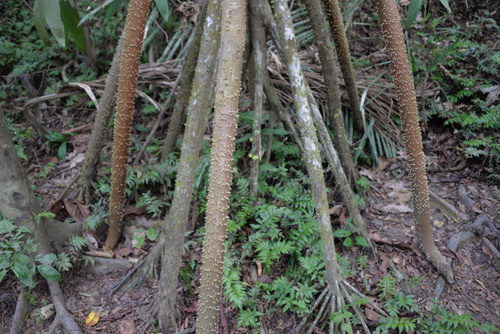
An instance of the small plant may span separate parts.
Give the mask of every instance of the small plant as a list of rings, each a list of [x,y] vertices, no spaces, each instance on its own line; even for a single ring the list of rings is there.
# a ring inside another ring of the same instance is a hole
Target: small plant
[[[387,299],[397,294],[397,282],[395,278],[391,275],[389,274],[380,278],[377,284],[377,290],[380,294],[380,298],[383,299]]]
[[[137,229],[133,232],[132,237],[132,243],[133,247],[141,248],[144,243],[146,240],[146,238],[151,241],[155,241],[160,233],[154,228],[149,228],[145,230],[143,229]]]
[[[367,241],[364,237],[358,235],[354,235],[355,227],[351,224],[352,219],[347,217],[346,222],[348,229],[339,229],[333,232],[333,235],[338,238],[342,238],[344,239],[343,244],[344,246],[349,248],[355,246],[366,247],[370,246],[369,245]]]
[[[55,170],[56,166],[56,163],[54,162],[49,162],[44,166],[43,167],[38,176],[39,179],[45,179],[49,176],[51,172]]]
[[[149,190],[141,195],[136,204],[137,208],[146,207],[146,212],[154,218],[158,217],[162,214],[163,210],[169,203],[160,199],[154,196],[152,196]]]
[[[61,270],[67,270],[72,267],[69,258],[66,254],[57,254],[36,255],[33,259],[31,256],[36,250],[36,245],[33,239],[27,236],[32,232],[25,226],[16,226],[13,222],[4,219],[0,221],[0,282],[10,270],[22,284],[30,289],[34,288],[36,284],[35,276],[37,272],[47,279],[57,281],[61,280],[61,275],[55,267]]]
[[[68,134],[64,134],[56,131],[50,130],[48,134],[45,135],[49,142],[51,142],[56,148],[57,146],[57,157],[60,161],[65,159],[67,154]]]
[[[386,275],[380,279],[377,285],[380,298],[385,301],[384,305],[385,309],[389,316],[381,318],[376,329],[373,333],[378,334],[386,333],[390,330],[397,330],[398,333],[412,333],[416,331],[420,333],[433,334],[457,333],[459,334],[492,333],[499,330],[489,324],[480,324],[468,314],[459,315],[455,313],[446,311],[437,300],[431,300],[429,314],[425,313],[415,299],[414,295],[408,295],[402,292],[398,292],[397,281],[390,275]],[[410,284],[418,283],[418,280],[413,280]]]
[[[102,199],[92,206],[92,214],[87,217],[84,222],[85,229],[89,231],[96,231],[99,226],[103,223],[107,221],[108,214],[102,202]]]

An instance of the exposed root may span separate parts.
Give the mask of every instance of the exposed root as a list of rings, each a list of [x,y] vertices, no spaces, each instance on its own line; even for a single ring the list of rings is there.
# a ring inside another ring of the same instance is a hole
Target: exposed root
[[[11,326],[8,334],[19,334],[23,333],[23,328],[22,328],[27,310],[28,310],[28,304],[27,300],[25,296],[26,288],[21,288],[16,306],[15,312],[13,316]]]
[[[66,330],[71,334],[83,334],[83,332],[72,316],[68,310],[65,305],[65,301],[62,292],[58,283],[53,281],[47,280],[47,283],[51,294],[52,300],[56,310],[57,314],[55,321],[59,321]]]
[[[433,204],[435,204],[438,208],[447,213],[455,219],[458,220],[465,220],[467,219],[465,215],[459,211],[452,205],[443,199],[433,192],[429,190],[430,199]]]
[[[113,294],[120,289],[123,284],[127,281],[127,279],[131,277],[141,266],[145,262],[146,258],[140,262],[131,270],[116,284],[115,285],[104,292],[105,294],[109,293]]]
[[[51,325],[50,326],[47,334],[53,334],[61,324],[61,320],[58,314],[57,313]]]
[[[128,285],[129,289],[135,288],[139,288],[142,284],[145,278],[150,276],[155,273],[154,269],[159,262],[162,253],[164,248],[165,243],[164,238],[160,238],[160,239],[151,249],[149,253],[133,271],[133,275],[127,275],[125,280],[131,277],[131,279]]]
[[[461,202],[466,206],[467,210],[470,210],[476,203],[467,193],[465,186],[462,184],[458,186],[458,196]]]
[[[483,241],[488,247],[493,254],[494,255],[496,256],[499,261],[500,259],[500,252],[493,244],[490,240],[485,237],[482,238]]]
[[[492,251],[496,256],[500,255],[498,251],[491,243],[488,239],[486,239],[486,235],[490,234],[498,236],[498,231],[494,225],[488,217],[482,214],[476,218],[475,222],[464,228],[465,230],[457,233],[452,236],[449,240],[447,246],[450,250],[456,253],[459,247],[465,243],[472,240],[482,237],[482,238],[488,240],[487,244],[489,248],[490,243],[493,247]],[[437,299],[439,298],[443,292],[445,287],[445,282],[444,277],[440,276],[437,281],[434,293]],[[453,258],[447,258],[448,263],[450,267],[452,266]],[[492,231],[486,231],[485,225]]]
[[[177,325],[176,318],[175,314],[168,314],[167,319],[163,319],[159,316],[162,305],[159,295],[160,294],[156,294],[148,309],[145,313],[143,320],[139,327],[141,328],[142,332],[144,332],[148,329],[151,324],[151,319],[160,319],[158,324],[160,328],[165,329],[175,329],[177,332]]]
[[[357,316],[361,325],[366,333],[371,333],[369,329],[363,314],[355,302],[354,294],[357,297],[365,299],[372,308],[382,315],[388,317],[388,314],[350,284],[344,280],[336,280],[337,285],[332,289],[329,287],[323,290],[310,309],[311,314],[321,303],[321,306],[312,322],[307,334],[313,333],[314,329],[319,323],[325,319],[328,319],[328,314],[339,313],[347,309],[352,310]],[[350,319],[342,318],[341,322],[336,322],[330,319],[329,321],[330,333],[345,333],[347,332],[341,324],[348,324],[346,327],[352,326]],[[294,333],[299,333],[301,329],[310,318],[306,317],[297,328],[294,329]]]

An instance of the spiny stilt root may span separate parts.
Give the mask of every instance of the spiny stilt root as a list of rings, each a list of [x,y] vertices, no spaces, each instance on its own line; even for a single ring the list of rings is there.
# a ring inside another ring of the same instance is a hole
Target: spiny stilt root
[[[324,327],[329,322],[329,333],[348,333],[348,328],[352,328],[351,318],[344,316],[346,311],[353,312],[366,333],[371,333],[357,301],[362,299],[364,304],[369,304],[372,308],[383,316],[388,317],[388,314],[350,284],[347,281],[343,280],[336,280],[336,286],[324,289],[311,308],[311,315],[317,309],[315,317],[311,324],[307,334],[313,333],[315,327],[322,322]],[[309,317],[306,317],[295,331],[297,334],[303,326],[308,322]],[[330,316],[331,314],[339,316]]]

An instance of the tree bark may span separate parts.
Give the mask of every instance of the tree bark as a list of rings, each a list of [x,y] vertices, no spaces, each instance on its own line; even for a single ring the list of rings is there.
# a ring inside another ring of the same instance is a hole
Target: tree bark
[[[285,0],[276,0],[274,10],[277,19],[278,35],[283,51],[283,55],[288,68],[291,87],[299,125],[299,131],[304,148],[303,157],[310,178],[313,198],[316,204],[316,212],[318,220],[318,224],[325,258],[326,278],[329,287],[337,297],[341,295],[338,282],[341,278],[340,273],[340,269],[337,262],[332,229],[331,225],[320,151],[319,141],[316,134],[316,130],[308,100],[308,88],[301,69],[293,27],[291,16]]]
[[[408,161],[410,181],[413,195],[415,221],[418,240],[430,261],[450,284],[454,281],[453,273],[445,258],[439,251],[434,242],[430,218],[430,210],[425,163],[425,158],[422,148],[422,140],[419,123],[417,106],[413,80],[408,60],[402,28],[395,0],[375,0],[380,19],[380,23],[386,44],[387,51],[390,61],[391,72],[396,88],[403,127],[403,133]]]
[[[21,163],[11,139],[4,113],[0,112],[0,183],[4,189],[0,192],[0,211],[5,219],[11,220],[17,225],[27,226],[32,232],[37,248],[37,253],[43,255],[48,254],[53,252],[50,244],[55,243],[61,245],[71,236],[81,233],[81,224],[64,224],[51,220],[45,220],[39,224],[34,221],[34,215],[41,213],[42,209],[37,198],[31,188]],[[71,333],[83,333],[64,305],[64,299],[58,283],[56,282],[47,280],[52,298],[56,308],[57,314],[61,317],[63,326]]]
[[[222,276],[224,261],[224,249],[228,216],[229,198],[231,190],[232,172],[232,166],[240,90],[246,22],[245,15],[246,4],[244,0],[223,0],[222,11],[221,45],[219,51],[219,61],[217,75],[213,145],[211,155],[210,178],[207,202],[206,231],[203,247],[200,294],[197,324],[197,332],[207,334],[214,334],[219,333],[219,313],[222,289]]]
[[[306,0],[306,6],[311,22],[315,36],[315,43],[318,47],[318,51],[322,66],[330,118],[330,124],[333,129],[334,137],[333,143],[339,155],[341,163],[347,176],[349,181],[356,180],[356,174],[345,130],[341,107],[340,92],[336,67],[336,60],[332,45],[331,39],[326,26],[325,17],[319,0]]]
[[[216,61],[219,47],[221,23],[221,6],[220,1],[211,0],[206,3],[207,9],[206,19],[199,24],[204,25],[198,60],[193,81],[191,95],[189,103],[181,153],[175,186],[174,194],[170,211],[167,215],[159,242],[154,246],[147,260],[155,263],[161,253],[161,265],[160,288],[157,299],[159,308],[157,317],[161,328],[168,332],[176,330],[175,316],[177,313],[176,302],[178,278],[187,220],[189,215],[195,177],[205,129],[213,106],[214,86],[208,83],[214,83]]]
[[[250,196],[256,199],[258,195],[258,185],[259,167],[262,155],[261,152],[262,147],[261,140],[261,128],[263,109],[263,99],[264,93],[263,84],[265,71],[267,71],[266,62],[266,35],[263,23],[259,15],[252,14],[250,17],[251,40],[252,39],[254,62],[254,96],[253,100],[254,110],[252,144],[251,151],[249,155],[251,159],[250,170]],[[252,8],[259,6],[259,0],[250,0],[251,12],[253,12]]]
[[[360,107],[360,100],[356,82],[355,72],[353,67],[346,34],[343,22],[343,19],[338,0],[325,0],[324,4],[331,31],[334,41],[340,65],[349,99],[350,103],[354,126],[357,131],[363,133],[364,127]]]
[[[108,133],[109,124],[113,110],[116,104],[116,96],[121,58],[123,46],[123,32],[116,49],[106,82],[104,92],[100,100],[99,106],[96,115],[89,142],[86,151],[83,165],[78,177],[78,183],[80,196],[84,199],[85,203],[91,203],[93,191],[92,186],[96,173],[96,169],[104,143],[105,138]]]
[[[121,235],[121,231],[124,215],[125,193],[125,185],[127,170],[129,142],[132,128],[135,93],[137,85],[138,71],[145,26],[148,16],[151,0],[131,0],[129,7],[124,32],[123,53],[121,58],[120,73],[118,82],[117,105],[117,110],[115,116],[113,149],[111,179],[111,190],[109,208],[109,225],[108,234],[104,244],[104,248],[111,251],[117,244]]]

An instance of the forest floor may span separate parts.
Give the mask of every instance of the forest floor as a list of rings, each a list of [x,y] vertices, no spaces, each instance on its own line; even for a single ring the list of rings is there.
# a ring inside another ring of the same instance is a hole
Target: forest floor
[[[468,313],[481,323],[489,322],[500,329],[500,260],[480,237],[464,243],[454,253],[446,248],[447,241],[461,231],[467,230],[480,214],[487,215],[500,230],[500,198],[494,196],[497,186],[487,176],[492,172],[478,159],[466,159],[459,148],[464,146],[451,127],[443,127],[443,119],[430,119],[424,135],[424,151],[428,158],[428,174],[430,190],[457,209],[462,217],[457,219],[448,212],[431,202],[435,239],[439,248],[446,256],[454,259],[453,268],[456,283],[446,285],[438,301],[448,310],[460,314]],[[376,292],[376,282],[389,273],[395,277],[405,278],[400,288],[403,293],[413,295],[426,312],[431,312],[428,301],[433,298],[439,276],[417,245],[412,213],[413,209],[405,157],[401,151],[395,159],[383,160],[380,168],[375,171],[366,165],[358,167],[361,174],[369,179],[371,184],[362,213],[377,251],[378,260],[369,256],[367,251],[358,247],[345,247],[337,241],[337,251],[354,264],[361,255],[367,258],[367,265],[347,280],[377,304],[384,304]],[[150,219],[143,210],[131,204],[127,208],[127,221],[132,222],[129,228],[125,228],[123,240],[114,251],[122,269],[100,274],[82,264],[63,274],[61,287],[67,301],[67,306],[86,334],[120,333],[124,334],[153,333],[151,327],[143,330],[152,320],[146,316],[150,303],[158,291],[158,279],[145,280],[139,289],[123,288],[113,293],[108,292],[145,256],[153,243],[147,239],[140,249],[132,245],[132,232]],[[65,187],[76,175],[81,166],[90,135],[93,112],[82,111],[89,100],[85,97],[73,104],[70,115],[62,113],[63,106],[46,105],[41,111],[46,127],[56,131],[74,133],[69,139],[66,159],[58,160],[53,146],[38,139],[26,140],[28,161],[24,161],[27,172],[43,202],[45,210],[54,212],[61,222],[70,217],[80,222],[91,213],[73,192],[56,202]],[[182,314],[178,330],[191,329],[195,324],[200,273],[198,265],[186,283],[183,277],[178,287],[178,299]],[[0,284],[0,333],[7,333],[16,304],[20,283],[9,273]],[[53,318],[45,320],[34,311],[51,302],[46,285],[42,281],[31,292],[36,302],[26,320],[24,334],[47,333]],[[291,312],[281,314],[265,314],[262,321],[267,333],[293,333],[303,320]],[[221,333],[251,333],[250,329],[237,326],[238,309],[224,299],[221,306]],[[385,58],[379,41],[360,39],[350,45],[355,59],[363,59],[368,54],[377,58],[377,62]],[[182,269],[193,261],[201,263],[201,238],[192,232],[186,240],[191,242],[183,257]],[[366,307],[365,315],[371,328],[375,328],[380,315]],[[345,210],[341,209],[340,215],[332,215],[333,230],[342,227],[345,220]],[[459,186],[464,186],[466,194],[475,202],[469,207],[463,203],[463,196],[459,196]],[[192,215],[189,222],[191,228],[203,226],[203,217]],[[21,111],[24,100],[10,101],[6,109]],[[100,315],[97,323],[91,327],[85,323],[92,311]],[[40,174],[47,162],[55,162],[55,168],[48,176]],[[265,279],[272,279],[280,275],[283,268],[274,268]],[[495,248],[500,250],[500,239],[485,235]],[[253,282],[249,274],[249,268],[243,268],[244,279],[251,286]],[[361,25],[357,30],[361,37],[373,35]],[[111,165],[108,159],[100,164],[100,173]],[[109,155],[112,142],[106,142],[104,155]],[[318,325],[313,333],[327,333],[326,329]],[[310,321],[298,332],[303,333],[310,327]],[[150,119],[142,126],[147,129],[152,128]],[[415,314],[407,313],[406,317],[415,318]],[[268,305],[262,300],[264,311]],[[144,134],[137,140],[144,141]],[[494,232],[485,228],[484,233]],[[387,111],[382,104],[379,109]],[[315,65],[307,64],[310,69]],[[332,207],[337,203],[332,200]]]
[[[459,314],[468,313],[482,323],[488,322],[500,328],[500,261],[480,238],[464,243],[456,253],[445,250],[446,242],[455,234],[467,228],[479,214],[484,214],[492,219],[499,229],[500,200],[493,196],[494,186],[484,176],[482,166],[462,159],[455,149],[458,143],[450,133],[437,133],[431,131],[423,142],[429,158],[429,189],[456,208],[463,215],[462,219],[455,219],[450,213],[432,204],[435,237],[439,247],[446,255],[455,259],[453,266],[456,282],[446,286],[439,300],[446,308]],[[438,275],[417,246],[412,215],[412,204],[404,158],[401,151],[398,158],[384,161],[381,170],[375,171],[364,167],[359,171],[372,182],[363,213],[379,256],[378,260],[368,257],[368,265],[348,280],[361,291],[371,291],[379,278],[390,272],[394,277],[416,278],[422,278],[416,285],[407,284],[400,289],[405,293],[413,295],[421,305],[427,305],[428,300],[433,298]],[[158,280],[146,280],[139,289],[122,289],[114,293],[105,293],[123,278],[128,270],[121,270],[99,275],[80,266],[65,274],[61,284],[69,308],[86,333],[141,333],[144,326],[152,319],[144,319],[148,307],[158,290]],[[59,177],[36,181],[45,203],[53,203],[45,209],[56,211],[60,217],[72,216],[81,220],[87,209],[77,199],[70,196],[57,206],[54,200],[58,197],[62,184],[67,184],[75,174],[71,165],[84,150],[87,134],[80,134],[71,138],[74,149],[73,159],[59,164],[53,174]],[[179,324],[179,330],[190,328],[194,325],[197,307],[196,299],[199,285],[199,269],[195,270],[194,277],[189,284],[181,283],[177,289],[183,317]],[[0,286],[0,303],[4,306],[0,314],[0,332],[6,332],[15,306],[17,283],[12,277]],[[297,327],[302,320],[290,312],[284,314],[274,314],[262,318],[268,333],[289,333]],[[131,244],[131,229],[125,229],[124,240],[116,250],[117,258],[134,260],[129,268],[147,253],[151,243],[146,242],[142,248],[133,248]],[[250,333],[250,329],[237,327],[237,310],[233,305],[222,302],[221,333]],[[33,314],[27,318],[25,333],[45,333],[51,322]],[[201,247],[197,237],[192,235],[193,244],[183,256],[183,267],[194,258],[198,263],[201,258]],[[42,282],[32,292],[39,305],[49,304],[47,287]],[[339,244],[339,252],[354,263],[365,251],[360,248],[345,248]],[[461,184],[475,204],[470,209],[464,205],[457,192]],[[85,326],[85,320],[93,310],[101,316],[94,327]],[[129,209],[128,220],[140,221],[143,214],[132,205]],[[370,325],[375,325],[381,316],[367,309],[365,314]],[[332,215],[333,229],[340,227],[342,218]],[[196,226],[201,226],[202,217],[194,217],[190,222]],[[496,248],[500,248],[499,239],[491,239]],[[369,296],[375,303],[383,304],[376,296]],[[326,333],[322,328],[316,327],[313,333]],[[248,274],[247,283],[253,284]],[[268,278],[273,279],[273,271]]]

